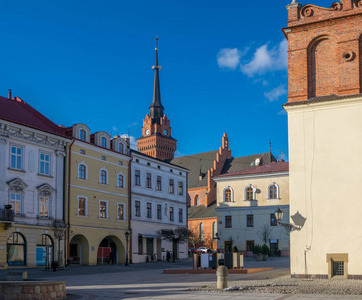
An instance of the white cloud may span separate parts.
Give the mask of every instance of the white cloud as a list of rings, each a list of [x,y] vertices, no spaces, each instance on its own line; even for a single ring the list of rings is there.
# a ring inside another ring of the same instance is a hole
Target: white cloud
[[[176,150],[174,154],[175,157],[181,157],[186,155],[182,153],[178,150]]]
[[[128,127],[136,126],[139,124],[137,122],[133,122],[133,123],[127,126]]]
[[[230,49],[232,48],[222,48],[224,49],[220,49],[217,55],[217,62],[219,67],[222,68],[226,68],[234,70],[238,67],[240,63],[240,59],[242,55],[240,51],[236,48]]]
[[[117,127],[113,126],[112,129],[114,132],[118,132],[118,131]]]
[[[278,100],[280,97],[288,93],[287,92],[287,91],[284,84],[282,84],[272,90],[268,92],[264,92],[264,96],[271,102]]]
[[[133,136],[129,136],[128,134],[124,134],[120,136],[124,138],[129,138],[130,140],[130,148],[134,150],[137,150],[137,142],[135,137]]]
[[[287,69],[287,52],[288,44],[286,40],[283,40],[279,45],[270,49],[268,47],[268,43],[263,45],[256,50],[251,61],[241,65],[240,67],[242,72],[248,76],[252,77],[257,74],[260,75],[270,71],[274,71]]]
[[[278,115],[287,115],[287,113],[284,109],[280,111],[279,110]]]

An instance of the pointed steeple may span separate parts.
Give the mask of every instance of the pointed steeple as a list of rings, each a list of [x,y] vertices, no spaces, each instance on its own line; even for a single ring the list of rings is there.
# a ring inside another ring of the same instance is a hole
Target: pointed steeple
[[[154,81],[153,96],[153,100],[151,106],[149,107],[150,111],[150,116],[152,119],[152,123],[159,123],[161,118],[163,117],[163,112],[164,108],[162,104],[161,103],[160,86],[159,79],[159,71],[162,67],[158,65],[158,38],[157,35],[155,39],[156,41],[156,57],[155,64],[152,68],[154,71]]]

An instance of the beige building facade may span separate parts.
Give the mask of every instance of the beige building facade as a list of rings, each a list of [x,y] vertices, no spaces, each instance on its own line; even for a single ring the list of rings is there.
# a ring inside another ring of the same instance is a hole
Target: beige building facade
[[[232,252],[235,246],[238,251],[243,251],[248,256],[252,256],[252,250],[254,245],[261,245],[265,243],[260,236],[260,232],[267,234],[267,239],[266,244],[271,250],[271,254],[276,254],[284,256],[289,256],[289,232],[284,227],[279,226],[274,214],[275,210],[279,207],[284,211],[284,216],[282,222],[288,221],[289,203],[289,185],[288,162],[272,162],[272,163],[215,177],[214,179],[217,183],[217,217],[218,249],[222,249],[226,252]]]
[[[318,7],[310,4],[304,5],[294,1],[288,7],[288,27],[283,29],[284,33],[288,40],[288,59],[289,75],[288,102],[284,106],[288,114],[290,174],[290,206],[291,224],[300,228],[291,232],[291,273],[293,277],[306,278],[339,278],[362,279],[362,262],[360,258],[360,247],[362,239],[360,231],[362,221],[359,215],[362,205],[359,195],[359,186],[362,175],[360,154],[362,145],[361,141],[362,85],[362,13],[360,1],[345,0],[332,3],[330,8]],[[300,223],[294,217],[298,214]]]
[[[104,264],[109,262],[116,263],[125,263],[126,258],[127,244],[125,234],[129,229],[129,163],[131,159],[127,141],[119,137],[112,138],[105,132],[99,132],[91,134],[89,128],[83,124],[78,124],[66,129],[66,134],[74,139],[67,146],[66,171],[66,198],[65,205],[67,229],[67,257],[70,263],[90,265]]]

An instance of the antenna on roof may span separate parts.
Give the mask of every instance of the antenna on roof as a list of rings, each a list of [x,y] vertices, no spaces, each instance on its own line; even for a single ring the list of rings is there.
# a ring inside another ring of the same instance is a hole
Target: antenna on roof
[[[12,89],[9,89],[8,96],[9,99],[12,99]]]

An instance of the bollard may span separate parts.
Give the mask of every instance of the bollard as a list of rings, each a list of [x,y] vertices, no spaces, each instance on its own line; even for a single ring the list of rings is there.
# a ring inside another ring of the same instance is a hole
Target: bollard
[[[224,289],[228,287],[228,270],[226,266],[222,265],[218,267],[217,272],[217,289]]]

